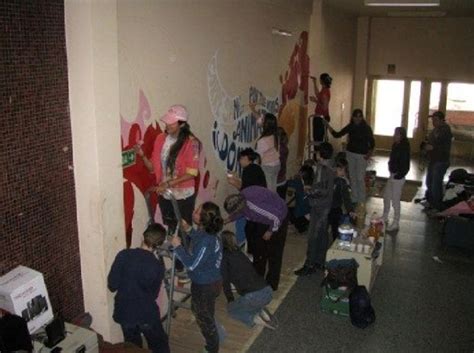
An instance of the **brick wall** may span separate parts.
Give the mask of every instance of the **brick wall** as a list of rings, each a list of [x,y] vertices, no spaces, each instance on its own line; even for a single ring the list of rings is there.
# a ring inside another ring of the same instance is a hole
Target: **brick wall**
[[[0,135],[0,245],[0,276],[20,264],[36,269],[44,274],[53,308],[62,312],[67,320],[83,312],[83,304],[73,171],[68,167],[72,165],[72,143],[68,96],[67,61],[65,43],[64,4],[62,0],[8,1],[0,0]]]

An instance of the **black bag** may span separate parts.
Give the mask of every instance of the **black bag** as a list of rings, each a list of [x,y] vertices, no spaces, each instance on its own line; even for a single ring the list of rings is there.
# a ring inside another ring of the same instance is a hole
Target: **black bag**
[[[367,327],[371,324],[375,322],[375,313],[373,307],[371,306],[371,302],[369,294],[365,286],[356,286],[353,290],[349,297],[349,306],[351,323],[355,326],[363,329]]]
[[[454,216],[448,218],[444,226],[444,230],[442,240],[443,244],[447,246],[451,246],[466,250],[470,252],[474,252],[474,219],[469,218],[469,216],[465,217],[461,216]]]
[[[347,287],[351,289],[357,286],[357,271],[358,263],[354,259],[346,260],[331,260],[326,263],[326,269],[327,273],[326,277],[322,280],[321,286],[328,286],[333,289],[336,289],[340,287]]]

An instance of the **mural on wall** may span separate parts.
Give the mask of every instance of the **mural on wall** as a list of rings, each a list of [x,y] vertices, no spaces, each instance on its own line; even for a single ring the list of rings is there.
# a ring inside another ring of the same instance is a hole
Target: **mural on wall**
[[[288,67],[284,75],[280,75],[282,103],[279,112],[279,123],[285,130],[289,137],[293,134],[296,125],[298,127],[298,140],[297,158],[303,158],[305,146],[307,139],[308,94],[309,96],[308,88],[309,70],[310,60],[307,53],[308,41],[308,31],[303,31],[300,35],[298,41],[295,45],[288,64]]]
[[[243,105],[240,96],[231,97],[225,90],[219,77],[217,67],[217,51],[213,56],[208,66],[208,93],[211,110],[214,120],[212,130],[212,143],[217,159],[224,164],[223,168],[233,171],[239,168],[237,158],[239,152],[244,148],[253,147],[260,132],[254,112],[269,112],[278,116],[279,125],[284,128],[290,139],[298,127],[297,137],[298,145],[296,157],[300,159],[303,158],[307,132],[309,57],[307,53],[308,35],[306,31],[301,33],[299,38],[290,56],[288,67],[284,74],[280,74],[281,90],[281,97],[266,97],[257,87],[250,87],[248,105]]]
[[[218,160],[222,162],[226,170],[234,171],[239,168],[237,157],[241,150],[250,147],[254,147],[255,140],[259,136],[261,128],[257,125],[257,120],[253,111],[262,112],[268,112],[277,114],[280,105],[278,97],[274,98],[266,97],[261,91],[254,87],[249,87],[249,95],[248,104],[246,109],[239,96],[232,97],[228,95],[222,84],[217,71],[217,51],[209,63],[207,76],[208,84],[208,92],[211,111],[214,118],[212,129],[212,145]]]
[[[150,105],[143,91],[139,90],[139,98],[138,111],[134,120],[121,118],[122,159],[124,182],[124,203],[126,238],[127,247],[138,243],[132,239],[140,239],[149,217],[144,214],[148,214],[147,207],[150,207],[155,222],[162,223],[160,210],[157,206],[158,196],[155,192],[148,193],[149,189],[156,184],[155,177],[146,167],[141,158],[136,156],[133,147],[139,143],[146,157],[151,158],[155,139],[162,131],[156,120],[152,117]],[[199,203],[213,199],[217,190],[218,181],[211,182],[211,175],[207,167],[207,161],[205,153],[200,151],[199,174],[196,179],[197,203]],[[136,217],[136,209],[141,206],[141,217]],[[134,229],[133,224],[138,222],[140,229]],[[149,197],[147,206],[145,196]]]

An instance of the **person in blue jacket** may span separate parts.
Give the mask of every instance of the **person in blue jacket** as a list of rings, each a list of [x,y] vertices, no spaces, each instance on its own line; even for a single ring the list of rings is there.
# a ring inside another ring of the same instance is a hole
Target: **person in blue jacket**
[[[211,202],[206,202],[197,207],[193,213],[193,222],[196,226],[196,230],[184,221],[182,223],[183,230],[188,234],[190,241],[190,250],[184,248],[181,244],[181,239],[175,235],[171,241],[178,258],[184,265],[192,282],[191,285],[191,308],[206,342],[205,352],[216,353],[219,351],[219,339],[218,332],[214,316],[216,299],[220,293],[222,288],[221,263],[223,254],[222,251],[222,246],[219,234],[223,227],[223,220],[218,206]]]
[[[145,336],[149,348],[155,353],[170,353],[168,338],[162,326],[160,311],[156,301],[160,290],[165,271],[163,264],[154,255],[154,250],[164,242],[166,235],[166,229],[161,224],[149,224],[143,235],[144,239],[140,248],[124,249],[118,253],[112,265],[108,278],[108,287],[112,292],[116,292],[113,317],[114,321],[120,324],[123,332],[124,340],[142,348],[142,342],[141,333]]]

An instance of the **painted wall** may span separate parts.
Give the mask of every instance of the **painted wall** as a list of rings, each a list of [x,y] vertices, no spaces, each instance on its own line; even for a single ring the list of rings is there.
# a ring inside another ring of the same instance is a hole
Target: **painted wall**
[[[474,82],[474,32],[474,18],[371,18],[370,25],[369,64],[368,69],[369,75],[383,75],[387,73],[387,64],[396,64],[396,76],[442,79],[448,79]]]
[[[255,120],[251,115],[251,106],[258,110],[269,111],[279,115],[280,123],[290,135],[290,156],[288,162],[288,175],[295,173],[298,164],[297,149],[300,120],[306,116],[307,87],[304,78],[308,71],[307,34],[300,34],[308,30],[312,1],[211,1],[125,1],[118,1],[118,47],[120,87],[120,117],[122,121],[122,145],[125,150],[138,141],[144,144],[145,153],[151,153],[152,135],[161,129],[158,121],[170,105],[178,103],[187,105],[190,115],[189,121],[193,132],[203,143],[198,202],[209,198],[221,203],[225,195],[234,191],[226,183],[225,170],[237,168],[236,157],[239,149],[253,145],[259,132]],[[143,181],[146,170],[142,164],[124,169],[124,181],[126,220],[132,246],[138,245],[147,218],[147,214],[143,191]],[[293,32],[293,37],[272,36],[272,28],[284,29]]]
[[[310,73],[318,78],[321,73],[328,72],[333,79],[331,90],[331,98],[329,109],[331,120],[331,125],[337,130],[344,126],[348,123],[352,107],[352,100],[355,58],[356,50],[357,19],[341,12],[328,5],[329,2],[318,0],[313,1],[313,13],[311,18],[310,39],[310,47],[309,51],[311,59]],[[339,149],[342,141],[330,138],[330,142],[334,144],[335,148]],[[309,111],[314,111],[315,104],[310,102]],[[312,86],[310,88],[310,94],[314,94]]]

